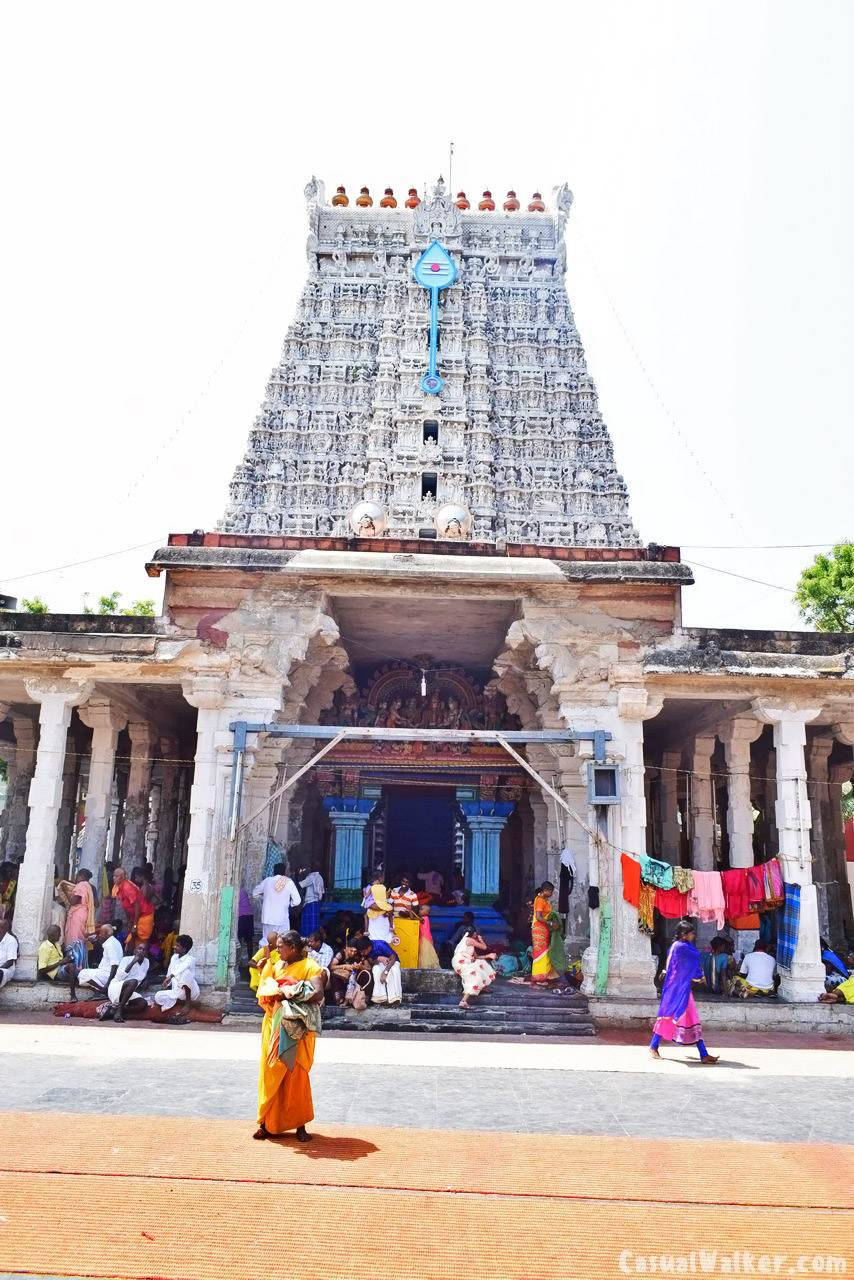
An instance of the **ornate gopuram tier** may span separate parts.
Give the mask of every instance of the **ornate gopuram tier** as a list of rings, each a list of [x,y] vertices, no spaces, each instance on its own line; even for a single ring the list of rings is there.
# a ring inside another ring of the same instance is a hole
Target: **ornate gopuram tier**
[[[319,537],[347,535],[352,507],[364,500],[381,508],[386,534],[401,537],[435,536],[436,514],[448,502],[464,509],[467,522],[453,531],[481,544],[503,542],[566,547],[636,547],[640,541],[629,516],[627,486],[617,470],[565,286],[565,225],[573,198],[566,185],[555,190],[552,212],[461,211],[448,196],[441,181],[417,208],[333,207],[327,202],[321,181],[308,183],[308,278],[246,450],[231,480],[229,503],[219,527],[222,533]],[[437,243],[452,259],[454,283],[435,292],[417,282],[413,270],[426,250]],[[422,387],[430,352],[431,292],[438,300],[435,395]]]

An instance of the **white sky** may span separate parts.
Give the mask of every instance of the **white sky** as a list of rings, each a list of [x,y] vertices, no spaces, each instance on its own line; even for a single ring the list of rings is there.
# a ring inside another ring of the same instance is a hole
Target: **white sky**
[[[570,297],[643,538],[683,545],[685,557],[791,588],[814,551],[723,551],[702,545],[822,543],[854,534],[852,423],[854,117],[851,98],[853,6],[846,0],[582,3],[420,5],[368,3],[105,2],[5,5],[0,33],[2,313],[0,591],[42,595],[54,610],[79,610],[84,592],[160,597],[163,583],[146,579],[142,563],[167,532],[214,526],[302,286],[306,229],[302,188],[313,171],[333,186],[405,189],[447,171],[448,139],[456,142],[453,189],[531,192],[567,180],[576,195],[568,235]],[[683,595],[688,624],[769,627],[801,626],[788,594],[698,569],[698,584]],[[18,576],[138,545],[144,548],[64,572]]]

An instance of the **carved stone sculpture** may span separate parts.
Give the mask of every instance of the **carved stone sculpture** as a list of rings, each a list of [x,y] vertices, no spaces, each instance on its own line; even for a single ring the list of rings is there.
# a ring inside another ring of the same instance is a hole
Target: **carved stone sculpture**
[[[328,203],[321,180],[312,177],[305,190],[309,220],[308,279],[244,456],[234,472],[221,530],[237,533],[320,535],[348,528],[363,535],[383,531],[391,536],[416,537],[450,502],[469,514],[439,536],[518,540],[549,545],[635,546],[639,540],[630,520],[627,488],[617,469],[565,288],[563,235],[573,196],[565,184],[555,189],[551,209],[494,211],[491,195],[474,211],[449,195],[440,179],[422,202],[412,190],[405,207],[350,205],[342,189]],[[412,266],[426,243],[439,238],[459,266],[459,280],[441,296],[439,368],[447,386],[437,398],[425,395],[418,384],[426,362],[428,299],[412,278]],[[374,529],[350,526],[352,508],[370,502]],[[438,424],[428,435],[425,422]]]

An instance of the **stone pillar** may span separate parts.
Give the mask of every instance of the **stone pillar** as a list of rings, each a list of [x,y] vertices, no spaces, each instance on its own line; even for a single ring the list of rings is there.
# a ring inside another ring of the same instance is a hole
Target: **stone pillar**
[[[164,735],[159,738],[159,748],[161,760],[159,767],[160,779],[160,790],[157,837],[154,858],[155,879],[161,882],[167,865],[171,865],[173,857],[177,816],[177,808],[178,778],[180,766],[178,760],[179,743],[174,736]]]
[[[811,849],[813,861],[813,878],[816,883],[823,883],[832,877],[828,872],[827,843],[825,833],[825,809],[828,796],[829,759],[835,742],[831,734],[817,733],[810,739],[807,752],[807,793],[809,798],[811,818]]]
[[[690,761],[691,775],[689,781],[690,793],[691,843],[692,865],[694,869],[702,871],[714,871],[714,809],[712,797],[711,761],[715,747],[716,739],[713,735],[699,735],[694,738]]]
[[[30,789],[29,804],[30,811],[24,860],[20,868],[13,926],[19,943],[18,978],[35,979],[37,950],[48,922],[53,892],[55,849],[58,817],[62,796],[62,776],[65,758],[67,734],[73,706],[88,698],[92,685],[72,683],[68,681],[30,679],[26,681],[28,695],[40,703],[39,725],[40,729],[35,771]]]
[[[675,865],[679,865],[681,848],[681,829],[679,820],[678,797],[679,770],[682,764],[682,749],[663,751],[662,756],[660,783],[662,854],[664,859]]]
[[[258,812],[259,817],[246,828],[241,861],[241,883],[250,890],[261,880],[265,863],[274,807],[261,808],[268,801],[278,782],[279,769],[275,758],[270,758],[268,753],[260,752],[249,769],[246,784],[242,819],[247,820]]]
[[[161,789],[158,781],[151,786],[148,819],[145,829],[145,861],[154,864],[159,827],[160,797]]]
[[[124,806],[127,792],[128,776],[127,770],[117,766],[114,776],[113,791],[111,799],[107,846],[107,859],[112,862],[114,866],[119,865],[121,844],[123,839],[124,823]]]
[[[119,732],[127,722],[127,714],[102,697],[90,701],[78,711],[79,718],[93,730],[89,776],[85,812],[85,832],[79,867],[91,871],[96,884],[105,859],[115,763],[116,744]]]
[[[0,862],[5,861],[5,849],[7,833],[8,811],[8,794],[14,770],[15,756],[14,744],[6,741],[0,741],[0,759],[6,763],[6,797],[3,806],[0,810]],[[3,718],[4,704],[0,704],[0,719]]]
[[[512,803],[486,802],[465,802],[462,806],[471,832],[470,859],[470,890],[472,894],[489,895],[496,898],[499,890],[500,856],[500,835],[514,806]]]
[[[58,818],[55,854],[55,861],[63,878],[68,878],[71,870],[71,842],[75,826],[76,806],[79,782],[79,760],[77,746],[73,736],[69,736],[64,765],[60,811]]]
[[[650,939],[638,931],[637,909],[623,900],[620,852],[624,850],[638,854],[646,852],[646,807],[643,721],[653,717],[661,710],[663,698],[651,695],[643,686],[624,685],[618,689],[617,715],[611,747],[615,755],[622,754],[621,783],[621,799],[618,818],[619,834],[615,833],[616,821],[611,819],[611,841],[618,847],[610,849],[607,891],[612,907],[611,951],[607,991],[608,996],[648,998],[653,995],[656,963],[651,951]],[[600,893],[603,884],[600,859]]]
[[[727,770],[727,788],[728,792],[727,821],[730,864],[732,868],[753,866],[755,860],[753,839],[754,829],[753,808],[751,796],[751,744],[761,735],[762,725],[755,718],[737,717],[724,726],[719,735],[723,744]]]
[[[339,797],[325,797],[323,803],[334,831],[334,890],[357,891],[361,888],[361,875],[365,860],[365,831],[376,801],[370,798],[347,799]]]
[[[773,726],[776,761],[776,821],[780,859],[785,882],[800,885],[800,914],[798,939],[791,970],[781,969],[780,995],[785,999],[814,1002],[824,988],[825,972],[820,953],[816,890],[813,881],[809,838],[811,818],[806,786],[805,757],[806,725],[820,714],[821,706],[801,706],[780,698],[767,697],[753,700],[752,707],[758,719]]]
[[[15,736],[14,769],[11,773],[6,802],[7,816],[5,858],[19,861],[24,854],[28,821],[28,798],[36,764],[36,725],[34,719],[24,713],[12,713],[12,720]]]
[[[236,846],[231,843],[227,829],[233,754],[233,735],[228,725],[235,720],[268,723],[281,706],[281,681],[265,683],[244,680],[232,684],[218,674],[191,678],[182,685],[186,700],[198,709],[195,765],[189,805],[190,819],[187,858],[181,907],[181,930],[193,936],[199,984],[206,985],[217,981],[218,961],[226,946],[233,957],[233,926],[237,903],[234,880],[237,873]],[[227,985],[230,974],[226,965],[227,972],[221,985]]]
[[[146,862],[146,833],[149,817],[149,798],[154,746],[156,739],[153,726],[143,721],[129,721],[128,728],[131,746],[124,820],[124,831],[121,852],[121,865],[129,873],[136,866]]]
[[[833,831],[839,834],[832,839],[827,851],[827,861],[830,874],[837,878],[839,885],[840,908],[843,931],[847,937],[854,937],[854,864],[846,860],[845,834],[841,810],[841,784],[854,778],[854,761],[849,763],[830,766],[828,797],[828,813]],[[854,720],[844,722],[837,722],[832,727],[833,736],[846,745],[854,747]]]

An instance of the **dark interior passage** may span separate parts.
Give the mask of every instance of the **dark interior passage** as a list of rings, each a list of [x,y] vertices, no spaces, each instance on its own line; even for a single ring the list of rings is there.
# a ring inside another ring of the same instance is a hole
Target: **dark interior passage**
[[[418,871],[436,869],[444,876],[446,885],[450,885],[453,857],[455,795],[454,788],[388,787],[383,790],[387,800],[386,883],[391,887],[397,884],[402,873],[409,872],[414,878]]]

